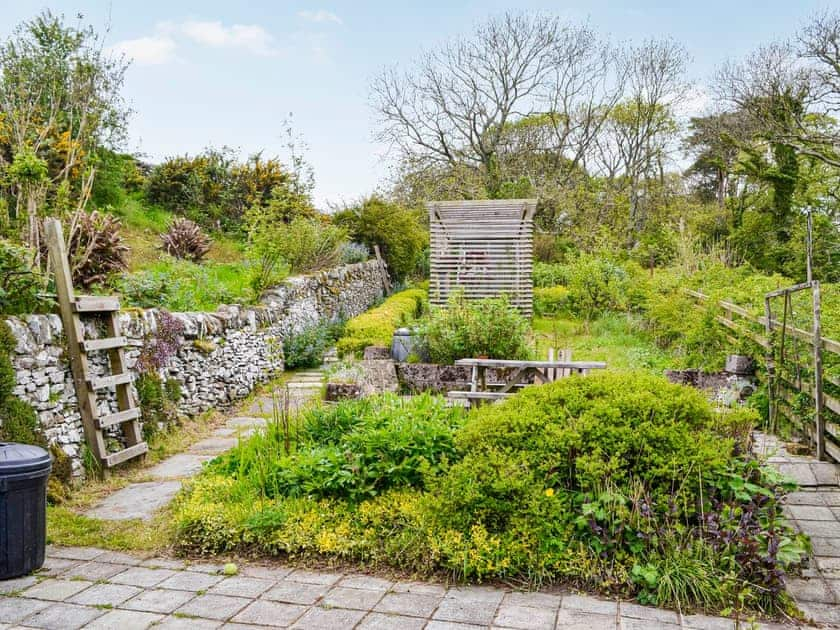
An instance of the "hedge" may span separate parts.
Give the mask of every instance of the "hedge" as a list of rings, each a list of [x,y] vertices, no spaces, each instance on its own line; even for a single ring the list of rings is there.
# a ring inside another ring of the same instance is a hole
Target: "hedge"
[[[345,328],[344,336],[338,341],[337,348],[340,355],[362,352],[368,346],[390,346],[393,334],[397,328],[414,320],[424,312],[427,296],[427,290],[420,288],[413,288],[396,293],[387,299],[379,306],[348,321]]]

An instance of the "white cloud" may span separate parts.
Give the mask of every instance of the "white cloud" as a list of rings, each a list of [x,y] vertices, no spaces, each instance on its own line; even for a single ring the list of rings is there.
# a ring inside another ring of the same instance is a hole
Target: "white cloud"
[[[274,56],[279,52],[275,45],[274,37],[262,27],[258,25],[250,25],[234,24],[226,27],[221,21],[186,21],[177,28],[186,37],[199,44],[215,47],[238,48],[261,56]]]
[[[121,41],[111,46],[109,50],[114,54],[123,55],[138,65],[144,66],[165,64],[175,59],[176,42],[167,35],[162,34]]]
[[[179,23],[164,21],[157,23],[153,35],[118,42],[108,49],[115,54],[123,54],[138,65],[157,65],[167,63],[177,59],[176,51],[179,45],[185,39],[197,44],[208,47],[237,49],[260,56],[275,56],[281,53],[273,36],[261,26],[253,24],[249,25],[237,24],[226,26],[220,21],[199,21],[189,20]]]
[[[324,9],[320,9],[316,11],[303,10],[297,13],[298,17],[312,22],[321,23],[331,22],[337,24],[342,24],[343,22],[339,16],[333,12]]]

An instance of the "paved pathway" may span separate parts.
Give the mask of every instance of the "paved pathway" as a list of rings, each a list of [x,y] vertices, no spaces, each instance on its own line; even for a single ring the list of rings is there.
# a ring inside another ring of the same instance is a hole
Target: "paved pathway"
[[[784,512],[788,519],[796,528],[809,536],[812,543],[812,556],[811,561],[802,578],[792,578],[787,585],[787,589],[804,613],[817,621],[840,626],[840,488],[838,484],[840,467],[827,462],[820,462],[808,455],[792,455],[786,451],[783,444],[774,436],[756,434],[755,451],[767,457],[769,462],[782,472],[796,480],[801,490],[786,496]]]
[[[270,393],[256,398],[244,412],[247,415],[230,417],[223,427],[217,429],[207,438],[192,445],[186,452],[175,455],[161,462],[147,471],[152,481],[131,484],[109,495],[85,514],[90,517],[107,520],[151,519],[156,511],[168,504],[181,488],[182,481],[196,475],[201,469],[202,463],[236,446],[240,437],[247,435],[257,427],[262,426],[272,415],[275,403]],[[319,370],[296,373],[287,384],[290,408],[297,409],[320,397],[324,374]]]
[[[274,627],[319,630],[477,630],[482,629],[567,630],[676,630],[680,628],[703,630],[733,630],[739,628],[782,628],[774,624],[737,624],[729,619],[695,615],[681,615],[672,611],[571,593],[523,592],[484,586],[454,587],[428,582],[397,581],[353,573],[303,570],[279,564],[242,563],[236,576],[226,577],[220,574],[221,564],[191,564],[167,558],[149,558],[89,548],[49,548],[44,569],[38,575],[0,583],[0,628],[20,627],[71,630],[78,628],[131,630],[138,629],[238,629]]]

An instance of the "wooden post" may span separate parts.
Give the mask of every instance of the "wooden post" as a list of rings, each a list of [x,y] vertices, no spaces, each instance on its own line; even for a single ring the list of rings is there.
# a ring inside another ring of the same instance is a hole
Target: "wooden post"
[[[813,249],[812,214],[810,206],[807,210],[807,221],[806,244],[806,279],[809,284],[813,281],[812,265]]]
[[[765,332],[767,337],[768,345],[765,355],[767,375],[768,413],[768,419],[769,429],[771,432],[775,431],[775,407],[774,396],[775,360],[773,354],[772,327],[772,314],[769,296],[765,296]]]
[[[820,285],[818,281],[813,281],[812,286],[813,324],[814,379],[813,391],[815,407],[815,424],[817,455],[819,460],[825,460],[825,419],[823,413],[823,392],[822,382],[823,378],[822,359],[821,314],[821,304]]]
[[[391,290],[391,286],[390,277],[388,272],[387,267],[383,259],[378,245],[374,244],[374,250],[379,266],[381,272],[383,277],[383,285],[384,291],[386,296],[390,294]]]
[[[89,371],[87,356],[81,350],[81,342],[83,335],[82,325],[74,315],[75,296],[72,283],[72,278],[60,221],[56,219],[46,219],[45,228],[50,259],[53,265],[60,314],[67,342],[68,356],[71,368],[75,390],[79,403],[84,431],[87,442],[99,462],[103,461],[107,456],[107,451],[103,436],[94,424],[98,414],[96,395],[88,386],[87,382]]]

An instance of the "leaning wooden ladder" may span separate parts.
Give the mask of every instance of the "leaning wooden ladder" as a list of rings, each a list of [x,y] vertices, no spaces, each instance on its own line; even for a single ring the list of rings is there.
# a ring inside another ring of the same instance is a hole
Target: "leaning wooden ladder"
[[[86,440],[92,452],[105,470],[147,452],[149,448],[143,439],[139,420],[140,412],[131,389],[133,378],[126,365],[124,349],[128,341],[121,333],[118,317],[120,306],[116,297],[75,296],[61,224],[57,219],[47,219],[45,226],[50,256],[55,275],[56,290],[63,327],[65,332],[74,385],[79,403]],[[108,336],[101,339],[85,339],[84,328],[81,316],[104,315]],[[88,357],[88,352],[107,351],[112,375],[97,377],[91,373]],[[118,411],[107,415],[99,415],[96,392],[115,386]],[[127,448],[116,452],[108,453],[103,430],[120,425]]]

